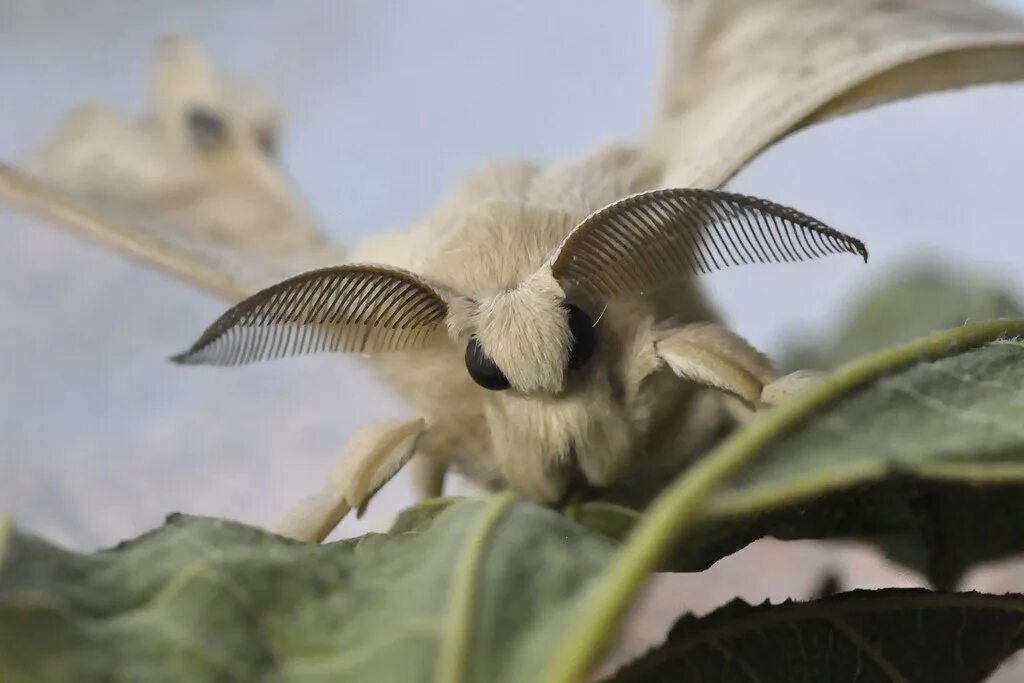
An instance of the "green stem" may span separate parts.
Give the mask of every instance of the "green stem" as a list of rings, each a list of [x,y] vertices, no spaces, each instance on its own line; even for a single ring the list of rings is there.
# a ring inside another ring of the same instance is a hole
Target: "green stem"
[[[582,680],[601,652],[617,621],[649,574],[663,558],[672,544],[697,521],[704,506],[718,485],[734,473],[761,448],[807,416],[813,408],[837,399],[850,389],[864,383],[885,372],[918,362],[936,359],[1004,337],[1024,336],[1024,320],[1000,320],[969,325],[939,333],[912,343],[866,356],[846,364],[816,385],[730,436],[671,485],[656,499],[609,566],[588,590],[575,623],[579,626],[567,635],[572,644],[558,651],[544,680],[553,683],[572,683]]]

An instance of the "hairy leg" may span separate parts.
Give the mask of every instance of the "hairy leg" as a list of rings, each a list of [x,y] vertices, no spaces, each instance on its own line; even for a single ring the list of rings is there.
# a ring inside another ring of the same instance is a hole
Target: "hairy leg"
[[[802,393],[815,384],[823,377],[825,373],[809,370],[799,370],[777,378],[763,387],[760,401],[767,405],[776,405],[796,395]]]
[[[291,509],[277,528],[279,534],[300,540],[322,542],[352,509],[362,514],[373,495],[403,467],[415,454],[417,441],[426,429],[426,420],[418,418],[411,420],[389,420],[370,424],[355,433],[342,455],[331,468],[326,486],[321,492],[300,502]]]
[[[754,409],[760,400],[763,387],[774,379],[774,373],[767,358],[739,336],[716,323],[695,323],[662,331],[655,341],[655,351],[658,358],[678,376],[704,386],[716,389],[736,398],[748,409]]]
[[[446,463],[423,452],[418,452],[410,464],[413,486],[417,500],[422,500],[437,497],[442,495],[448,467]]]

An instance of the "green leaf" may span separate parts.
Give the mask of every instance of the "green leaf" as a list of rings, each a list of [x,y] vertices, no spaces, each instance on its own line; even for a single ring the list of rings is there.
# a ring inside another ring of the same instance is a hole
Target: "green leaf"
[[[763,447],[757,458],[718,492],[700,529],[674,557],[675,568],[701,568],[763,534],[785,539],[851,537],[873,541],[897,561],[924,573],[935,586],[952,587],[969,566],[1024,550],[1024,435],[1019,422],[1024,396],[1024,352],[1019,345],[997,344],[892,376],[826,410],[797,431]]]
[[[1014,341],[999,341],[929,362],[920,362],[841,393],[823,404],[808,405],[800,420],[787,432],[760,444],[742,468],[721,484],[700,521],[661,563],[660,570],[699,571],[760,537],[771,536],[783,539],[860,538],[875,542],[895,560],[923,573],[938,587],[952,587],[969,566],[1024,550],[1024,425],[1024,346]],[[577,517],[584,525],[613,539],[624,539],[639,517],[637,512],[608,503],[584,503]]]
[[[968,325],[853,361],[796,397],[730,435],[666,489],[638,521],[611,566],[597,578],[573,608],[578,629],[560,651],[548,674],[551,681],[576,681],[591,667],[615,624],[650,571],[670,557],[673,549],[702,544],[701,532],[717,521],[730,520],[742,525],[781,508],[892,479],[893,475],[969,485],[1014,485],[1024,470],[1024,429],[1019,426],[1024,397],[1024,345],[1011,339],[1024,335],[1024,319]],[[997,539],[999,553],[1020,548],[1024,541],[1017,533]],[[953,548],[947,565],[955,568],[975,560]]]
[[[785,681],[789,683],[816,683],[852,680],[862,683],[977,683],[986,679],[1007,657],[1024,646],[1024,596],[965,593],[934,593],[923,590],[892,589],[876,591],[854,591],[811,602],[753,606],[737,600],[704,617],[684,616],[673,627],[665,643],[625,667],[606,683],[650,683],[687,680],[738,683]]]
[[[114,549],[91,555],[69,553],[15,532],[0,547],[0,680],[277,680],[472,681],[578,681],[587,673],[647,574],[675,550],[703,547],[714,523],[741,529],[815,500],[828,505],[865,490],[911,477],[932,485],[1015,486],[1021,466],[1018,434],[1010,419],[1019,400],[1024,345],[999,339],[1024,334],[1024,321],[1002,321],[961,328],[853,362],[803,394],[735,433],[670,486],[642,518],[611,507],[585,503],[574,512],[583,523],[608,535],[630,533],[615,556],[609,543],[561,514],[505,496],[487,500],[439,500],[403,516],[393,533],[322,546],[300,544],[234,523],[178,516],[162,529]],[[934,399],[956,409],[936,420]],[[963,371],[971,374],[969,386],[956,388]],[[906,389],[926,388],[924,402]],[[844,419],[867,416],[865,424]],[[882,507],[878,519],[893,518]]]
[[[845,392],[830,405],[816,405],[804,415],[815,414],[789,432],[759,446],[756,458],[751,458],[718,489],[709,509],[714,516],[745,516],[833,491],[888,480],[886,486],[865,486],[837,506],[814,506],[815,524],[832,524],[839,530],[903,536],[892,543],[905,549],[907,561],[916,557],[926,562],[922,567],[942,583],[953,581],[970,564],[1024,549],[1019,523],[1024,520],[1024,487],[1024,343],[1003,340],[930,362],[923,362],[871,382],[867,387]]]
[[[467,500],[463,497],[436,497],[424,500],[401,511],[389,529],[388,533],[393,534],[420,531],[427,527],[440,514],[457,502]]]
[[[611,557],[610,545],[552,510],[504,497],[453,502],[414,531],[366,537],[322,546],[297,543],[235,522],[174,515],[164,527],[110,550],[87,555],[69,552],[13,530],[0,545],[0,677],[4,683],[75,681],[337,681],[412,682],[509,681],[533,683],[551,655],[552,634],[568,629],[556,614]]]

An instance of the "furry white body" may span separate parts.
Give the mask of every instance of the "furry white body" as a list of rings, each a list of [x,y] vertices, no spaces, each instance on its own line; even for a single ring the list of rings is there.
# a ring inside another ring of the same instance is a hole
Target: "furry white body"
[[[697,407],[698,385],[680,381],[655,353],[655,340],[673,326],[715,318],[692,280],[683,280],[655,294],[610,303],[590,312],[597,325],[598,350],[589,365],[568,377],[561,389],[558,378],[543,377],[544,369],[525,368],[521,375],[541,374],[540,384],[555,383],[537,390],[494,392],[479,387],[466,373],[463,357],[465,343],[454,340],[429,349],[378,355],[369,359],[390,386],[426,419],[427,427],[416,448],[419,457],[454,467],[487,487],[510,487],[539,500],[555,500],[563,496],[570,480],[580,475],[593,487],[613,484],[631,460],[662,462],[665,454],[654,452],[655,443],[671,443],[674,458],[695,452],[707,438],[700,433],[664,440],[664,430],[691,428],[686,416]],[[563,349],[565,331],[549,319],[542,295],[536,294],[536,273],[577,224],[594,211],[629,194],[649,189],[657,170],[639,149],[609,145],[577,162],[544,170],[518,163],[492,166],[464,181],[429,219],[407,231],[372,242],[353,252],[354,261],[384,263],[415,272],[480,303],[467,317],[493,356],[507,370],[519,364],[528,338],[539,338],[541,347]],[[514,313],[502,315],[501,299],[514,298]],[[701,411],[715,412],[706,399],[699,402]]]

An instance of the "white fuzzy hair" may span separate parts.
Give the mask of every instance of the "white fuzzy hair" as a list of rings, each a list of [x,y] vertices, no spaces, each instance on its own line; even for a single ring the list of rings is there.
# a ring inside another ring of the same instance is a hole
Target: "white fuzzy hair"
[[[449,312],[450,343],[422,350],[373,356],[370,360],[392,387],[418,411],[428,416],[430,430],[418,446],[421,457],[440,459],[490,487],[510,487],[539,500],[558,500],[570,482],[581,475],[591,485],[604,486],[619,478],[633,450],[647,448],[644,437],[656,427],[684,419],[696,387],[673,376],[653,352],[658,325],[715,319],[692,282],[682,282],[668,294],[615,301],[595,310],[590,302],[567,301],[588,307],[596,326],[599,347],[584,369],[565,373],[569,333],[564,309],[568,296],[545,265],[571,230],[591,212],[649,185],[659,170],[636,148],[612,143],[573,162],[542,171],[529,164],[512,162],[491,166],[463,181],[427,220],[403,233],[372,242],[352,255],[354,260],[385,263],[419,273],[454,293]],[[511,383],[509,391],[491,392],[473,383],[466,371],[463,355],[468,336],[473,335]]]

